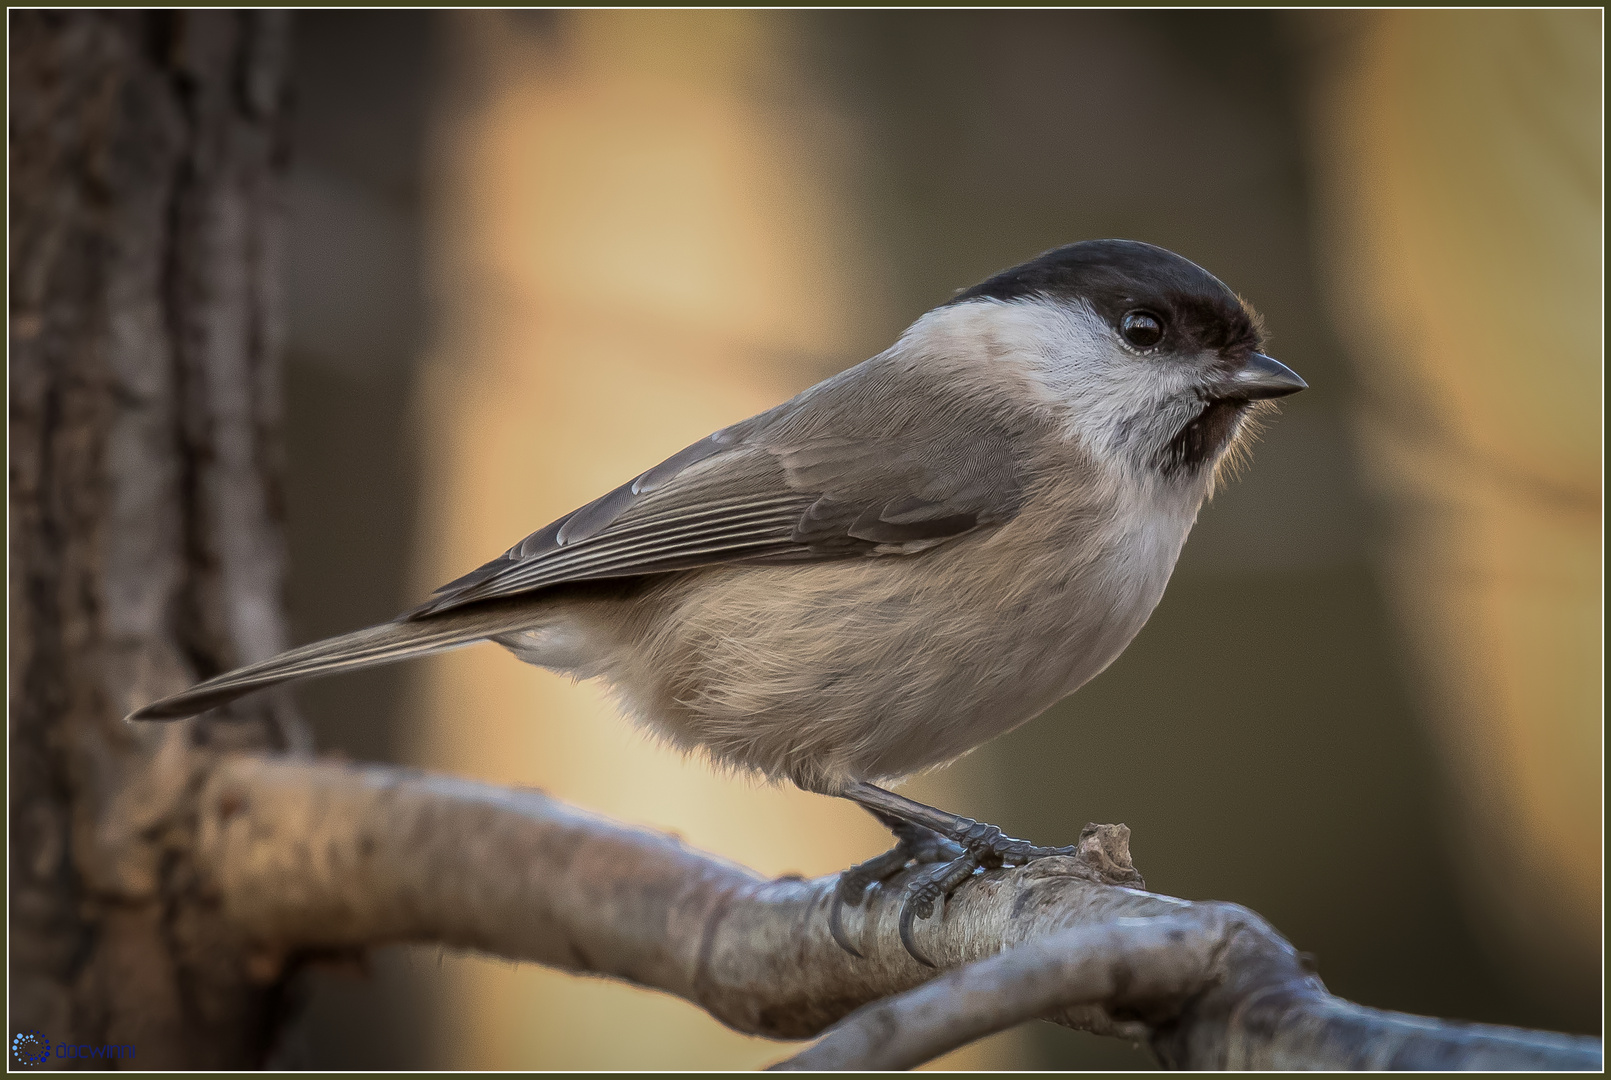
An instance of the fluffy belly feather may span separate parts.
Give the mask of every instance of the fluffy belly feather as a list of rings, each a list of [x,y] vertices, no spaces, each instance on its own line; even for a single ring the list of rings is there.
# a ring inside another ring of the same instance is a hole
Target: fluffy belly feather
[[[505,642],[526,660],[585,677],[602,676],[633,718],[673,745],[709,756],[716,764],[832,793],[849,780],[888,780],[948,762],[1036,715],[1106,667],[1134,637],[1159,599],[1185,534],[1157,539],[1114,526],[1078,545],[1054,542],[1065,531],[1046,531],[1047,543],[1026,544],[1010,531],[1036,525],[1022,518],[992,535],[972,537],[922,555],[779,567],[723,567],[670,575],[600,619],[598,609],[565,611],[554,628]],[[594,656],[586,671],[567,666],[562,654]],[[578,635],[590,638],[590,648],[576,649]]]

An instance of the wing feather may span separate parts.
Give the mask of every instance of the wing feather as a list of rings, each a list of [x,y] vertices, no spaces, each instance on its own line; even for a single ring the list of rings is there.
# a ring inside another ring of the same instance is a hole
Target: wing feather
[[[568,582],[639,576],[725,563],[784,563],[917,552],[977,529],[1010,521],[1021,508],[1027,483],[1022,421],[991,414],[976,402],[940,393],[908,372],[889,370],[888,354],[804,393],[783,406],[700,440],[634,479],[525,538],[502,556],[439,589],[429,602],[409,614],[417,617],[490,599],[528,593]]]

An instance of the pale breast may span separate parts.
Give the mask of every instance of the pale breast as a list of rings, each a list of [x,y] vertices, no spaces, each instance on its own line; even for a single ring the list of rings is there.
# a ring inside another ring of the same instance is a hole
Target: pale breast
[[[790,567],[723,567],[675,575],[635,600],[637,616],[610,624],[634,628],[610,653],[602,673],[637,719],[677,745],[708,754],[719,763],[828,791],[850,779],[888,779],[947,762],[1031,718],[1105,668],[1131,640],[1158,601],[1188,524],[1160,521],[1088,492],[1081,499],[1038,497],[1015,522],[989,534],[971,536],[925,554]]]

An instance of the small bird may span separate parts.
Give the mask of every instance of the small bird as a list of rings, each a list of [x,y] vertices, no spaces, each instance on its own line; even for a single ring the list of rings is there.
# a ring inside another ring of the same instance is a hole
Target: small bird
[[[1190,261],[1146,242],[1101,239],[1062,246],[987,279],[917,319],[889,349],[770,410],[720,430],[535,533],[391,622],[304,646],[211,679],[133,712],[131,720],[181,719],[276,683],[401,660],[478,640],[494,640],[530,664],[607,685],[626,713],[667,742],[726,767],[856,801],[893,830],[896,847],[842,874],[830,916],[835,938],[853,954],[840,910],[913,864],[899,926],[908,951],[925,963],[911,928],[973,872],[1073,852],[1006,837],[999,829],[913,801],[879,786],[946,763],[1034,717],[1106,668],[1137,634],[1158,602],[1200,508],[1261,403],[1306,388],[1296,373],[1263,353],[1261,321],[1224,283]]]

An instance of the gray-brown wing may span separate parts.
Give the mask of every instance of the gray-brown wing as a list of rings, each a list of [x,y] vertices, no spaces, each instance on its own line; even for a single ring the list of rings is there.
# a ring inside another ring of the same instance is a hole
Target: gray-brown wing
[[[963,402],[929,402],[933,409],[912,409],[910,398],[880,379],[870,388],[843,376],[773,410],[695,443],[639,477],[527,537],[502,556],[439,589],[429,602],[409,614],[417,617],[483,600],[527,593],[563,583],[638,576],[724,563],[783,563],[916,552],[985,526],[1001,524],[1018,514],[1027,484],[1019,431]]]

